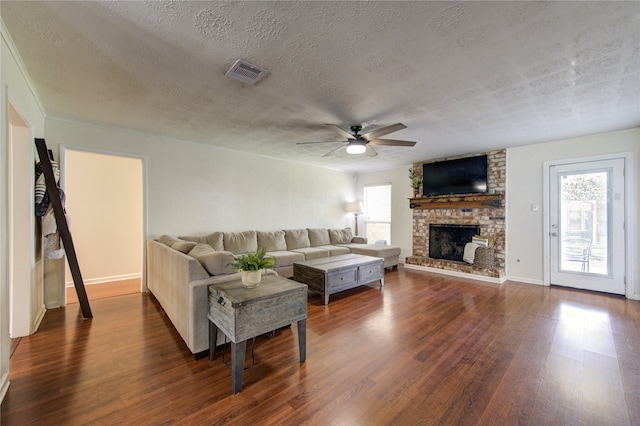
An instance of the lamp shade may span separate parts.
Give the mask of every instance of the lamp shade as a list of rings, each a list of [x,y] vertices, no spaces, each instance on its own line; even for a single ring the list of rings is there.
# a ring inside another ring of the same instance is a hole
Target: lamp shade
[[[363,213],[363,206],[362,202],[356,201],[352,202],[350,202],[346,204],[345,209],[348,213],[356,213],[358,214]]]

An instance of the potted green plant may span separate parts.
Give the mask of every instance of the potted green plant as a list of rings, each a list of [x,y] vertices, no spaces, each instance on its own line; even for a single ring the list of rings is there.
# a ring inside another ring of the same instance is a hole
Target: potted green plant
[[[266,256],[266,249],[262,248],[256,252],[252,252],[246,253],[236,256],[234,261],[229,265],[241,271],[243,286],[247,288],[256,288],[260,283],[263,269],[275,266],[274,258]]]
[[[414,196],[417,196],[419,192],[420,185],[422,184],[422,178],[418,176],[413,168],[410,168],[409,171],[410,186],[413,188],[414,192]]]

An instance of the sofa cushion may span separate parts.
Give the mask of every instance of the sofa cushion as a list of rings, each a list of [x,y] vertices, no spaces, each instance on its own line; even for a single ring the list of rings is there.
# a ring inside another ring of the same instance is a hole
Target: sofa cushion
[[[324,245],[322,246],[318,246],[313,248],[321,249],[329,251],[329,255],[332,256],[342,255],[351,253],[351,250],[349,248],[342,246],[328,245]]]
[[[198,243],[189,241],[180,240],[176,242],[170,247],[181,252],[185,254],[189,253],[196,245]]]
[[[181,240],[177,238],[169,235],[163,235],[159,237],[157,241],[171,248],[173,244],[180,241]]]
[[[275,267],[278,267],[291,265],[295,262],[299,262],[305,260],[304,254],[296,252],[288,251],[271,251],[266,253],[266,255],[273,258],[275,262]]]
[[[209,244],[198,243],[188,254],[198,260],[209,274],[214,275],[227,274],[237,272],[231,265],[235,259],[233,253],[226,251],[215,251]]]
[[[311,247],[321,246],[330,244],[329,231],[325,228],[317,228],[315,229],[308,229],[308,234],[310,242]]]
[[[326,250],[314,247],[306,247],[300,248],[291,250],[291,251],[304,254],[304,260],[308,260],[329,257],[330,253],[328,250]]]
[[[267,252],[274,251],[283,251],[287,249],[285,238],[285,233],[281,230],[270,232],[257,231],[257,239],[258,249],[265,248]]]
[[[351,228],[348,227],[341,230],[339,229],[329,229],[330,244],[347,244],[352,242],[353,236]]]
[[[287,247],[287,250],[310,247],[310,243],[308,234],[307,229],[298,229],[294,230],[284,230],[285,234],[285,239]]]
[[[386,245],[380,244],[354,244],[345,244],[342,246],[349,248],[352,253],[370,256],[374,257],[378,257],[385,258],[393,256],[399,256],[400,252],[400,248],[395,246]]]
[[[251,252],[256,252],[258,249],[257,238],[257,234],[255,230],[239,232],[224,232],[223,234],[224,250],[229,251],[235,254],[239,254]]]

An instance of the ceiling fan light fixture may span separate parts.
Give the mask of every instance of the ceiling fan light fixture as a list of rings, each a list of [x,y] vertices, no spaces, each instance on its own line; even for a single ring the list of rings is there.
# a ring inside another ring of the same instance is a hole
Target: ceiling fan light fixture
[[[361,154],[365,152],[366,152],[366,147],[364,143],[356,142],[352,143],[350,143],[346,148],[347,153],[352,154]]]

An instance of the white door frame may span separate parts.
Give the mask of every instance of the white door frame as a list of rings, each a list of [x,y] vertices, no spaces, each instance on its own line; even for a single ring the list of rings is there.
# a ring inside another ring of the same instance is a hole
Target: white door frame
[[[543,278],[543,285],[550,286],[550,241],[550,213],[549,209],[550,203],[550,175],[552,166],[565,165],[574,163],[617,159],[621,158],[625,160],[625,173],[624,177],[625,195],[626,204],[624,210],[625,222],[626,226],[624,231],[625,245],[625,256],[626,298],[633,298],[635,290],[634,273],[634,255],[632,242],[630,236],[635,234],[634,223],[631,219],[631,214],[635,201],[632,190],[632,179],[634,175],[633,152],[622,152],[585,157],[579,157],[559,160],[547,161],[543,163],[543,199],[546,206],[543,213],[543,269],[544,273]]]
[[[32,127],[13,100],[9,96],[8,103],[8,165],[9,173],[8,186],[9,190],[8,197],[12,200],[8,213],[9,230],[8,239],[10,245],[9,259],[10,327],[10,334],[12,338],[28,336],[36,332],[45,314],[44,297],[41,263],[36,267],[36,224],[34,198],[34,178],[33,169],[36,159]],[[29,179],[15,180],[16,171],[30,173]],[[14,198],[20,200],[19,204],[14,203]]]

